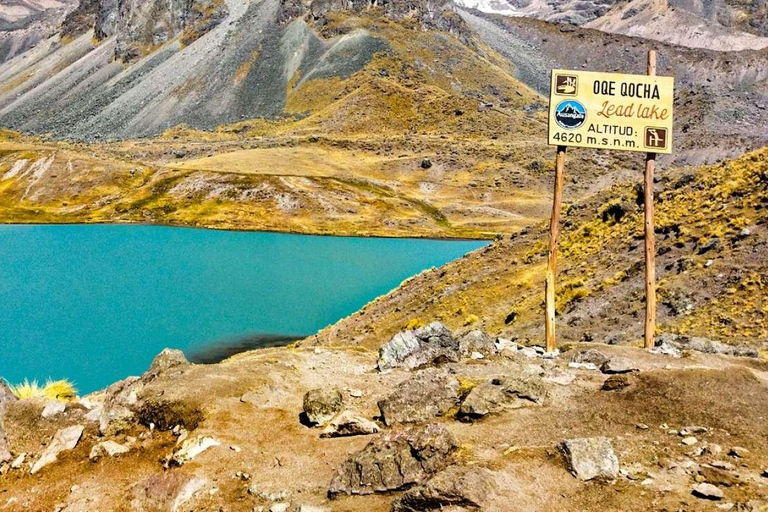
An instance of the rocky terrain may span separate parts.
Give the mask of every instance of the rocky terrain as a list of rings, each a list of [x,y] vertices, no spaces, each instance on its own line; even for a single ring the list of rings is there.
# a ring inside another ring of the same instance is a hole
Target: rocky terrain
[[[78,0],[5,0],[0,7],[0,64],[38,45],[48,46],[61,39],[60,29],[62,24],[70,12],[78,6]]]
[[[453,334],[438,323],[384,340],[378,352],[349,347],[279,348],[247,352],[215,365],[191,365],[175,350],[161,353],[146,373],[71,402],[17,399],[2,391],[3,430],[0,434],[0,508],[11,511],[42,510],[79,511],[93,510],[372,511],[488,510],[493,511],[570,510],[764,510],[768,503],[764,413],[757,405],[768,399],[766,361],[701,352],[702,346],[663,340],[653,352],[591,343],[568,345],[555,357],[543,357],[543,351],[475,330]]]

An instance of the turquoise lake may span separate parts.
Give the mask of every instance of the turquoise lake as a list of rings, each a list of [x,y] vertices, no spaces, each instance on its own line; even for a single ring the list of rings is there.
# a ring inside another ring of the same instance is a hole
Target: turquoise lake
[[[178,348],[194,355],[267,335],[307,336],[351,313],[379,295],[389,292],[406,278],[459,257],[487,242],[327,237],[130,225],[0,225],[0,375],[10,382],[67,378],[73,380],[81,393],[92,392],[126,376],[141,374],[164,347]]]

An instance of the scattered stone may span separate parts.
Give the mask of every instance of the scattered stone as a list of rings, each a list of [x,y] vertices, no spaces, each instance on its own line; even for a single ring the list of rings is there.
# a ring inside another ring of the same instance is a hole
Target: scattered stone
[[[721,243],[720,239],[718,237],[714,237],[708,242],[703,245],[699,248],[698,254],[704,254],[710,251],[715,250],[720,247]]]
[[[94,462],[105,456],[114,457],[129,452],[130,448],[111,440],[107,440],[94,445],[89,455],[89,459]]]
[[[576,354],[571,358],[571,362],[585,364],[591,364],[595,366],[595,368],[599,367],[608,361],[608,357],[603,354],[595,349],[589,349],[587,350]]]
[[[686,426],[681,429],[679,433],[682,437],[688,436],[694,434],[704,434],[708,432],[708,430],[706,427],[698,426]]]
[[[21,453],[13,460],[10,466],[11,469],[17,470],[21,468],[24,463],[26,459],[26,453]]]
[[[298,512],[331,512],[331,510],[325,507],[312,506],[308,505],[303,505],[299,506]]]
[[[596,438],[582,438],[563,441],[561,448],[571,473],[577,478],[584,481],[595,480],[611,480],[616,478],[619,468],[619,461],[614,451],[611,441],[603,437]]]
[[[451,466],[437,474],[422,485],[409,489],[392,504],[392,512],[406,512],[436,510],[457,506],[463,509],[470,508],[484,509],[489,504],[489,498],[493,495],[497,485],[492,471],[481,467]]]
[[[470,356],[471,359],[476,360],[480,360],[485,358],[485,357],[482,353],[478,352],[472,352]]]
[[[453,453],[458,449],[458,440],[443,426],[436,423],[402,430],[394,430],[386,432],[374,439],[360,451],[354,454],[337,469],[329,488],[329,496],[334,497],[341,494],[360,495],[392,491],[405,488],[422,482],[447,466]]]
[[[640,423],[635,426],[638,430],[649,430],[649,426],[645,424]]]
[[[620,470],[620,473],[625,476],[630,480],[636,481],[643,480],[649,477],[649,475],[645,468],[639,463],[633,463]]]
[[[479,385],[472,389],[460,406],[459,418],[471,421],[507,409],[515,409],[535,405],[543,404],[547,396],[547,392],[541,378],[535,374],[525,377],[497,378]]]
[[[662,342],[658,344],[653,348],[648,351],[655,354],[670,356],[676,358],[680,358],[682,355],[680,350],[672,345],[666,342]]]
[[[613,391],[620,390],[629,386],[630,386],[629,378],[625,375],[612,375],[606,379],[601,388],[604,391]]]
[[[681,443],[687,446],[691,446],[697,443],[698,439],[697,438],[693,436],[689,436],[682,439]]]
[[[620,374],[639,371],[637,367],[628,359],[623,357],[614,357],[603,363],[600,367],[601,371],[606,374]]]
[[[52,441],[43,452],[40,457],[31,469],[30,473],[35,474],[49,464],[56,462],[60,453],[72,450],[76,447],[80,440],[85,428],[81,425],[75,425],[57,431]]]
[[[173,455],[168,459],[167,466],[180,466],[188,462],[210,448],[221,445],[218,441],[209,436],[197,436],[196,438],[188,439],[182,442],[180,449],[173,453]]]
[[[590,370],[593,371],[598,370],[598,366],[592,363],[585,363],[571,362],[568,364],[569,368],[578,369]]]
[[[705,445],[704,450],[704,454],[706,454],[716,456],[721,454],[722,452],[722,448],[720,445],[713,443],[709,443]]]
[[[41,415],[44,419],[52,417],[64,412],[66,409],[66,405],[64,402],[55,400],[48,401],[43,410]]]
[[[734,446],[729,450],[728,455],[737,458],[746,458],[750,455],[750,451],[748,449],[738,446]]]
[[[474,329],[462,335],[458,340],[459,353],[462,358],[472,357],[474,359],[479,359],[483,357],[475,357],[475,353],[479,354],[484,357],[493,355],[497,353],[496,341],[483,331],[478,329]]]
[[[379,350],[378,369],[382,371],[397,367],[403,367],[407,369],[412,369],[431,364],[435,364],[445,361],[457,362],[459,357],[458,341],[454,339],[450,331],[442,323],[434,322],[427,326],[413,331],[405,331],[397,334]]]
[[[729,471],[733,471],[737,468],[736,467],[735,465],[729,462],[723,461],[714,461],[709,464],[713,467]]]
[[[289,509],[289,504],[285,503],[273,503],[270,507],[269,512],[285,512]]]
[[[768,478],[768,468],[764,468],[761,476],[765,478]]]
[[[363,394],[362,390],[358,389],[350,389],[349,391],[349,395],[354,398],[359,398],[363,396]]]
[[[430,159],[431,158],[423,158],[421,164],[420,164],[422,169],[428,169],[432,167],[432,163]]]
[[[421,371],[398,385],[390,396],[378,402],[379,409],[386,425],[390,426],[397,423],[422,423],[444,415],[459,402],[460,381],[446,371],[438,369],[429,369]]]
[[[334,415],[341,411],[343,407],[343,400],[341,392],[336,387],[329,387],[325,388],[319,388],[311,390],[304,395],[303,402],[303,410],[307,420],[312,424],[321,425],[332,419]]]
[[[665,344],[678,350],[686,349],[705,353],[725,355],[740,357],[748,357],[755,358],[759,357],[758,351],[751,347],[745,347],[728,345],[720,342],[700,337],[690,337],[668,333],[666,333],[656,338],[655,343],[657,347]]]
[[[721,500],[724,496],[724,492],[712,484],[706,483],[699,483],[694,487],[692,492],[694,496],[704,499],[713,500]]]
[[[332,418],[321,435],[321,437],[336,437],[362,435],[368,435],[380,432],[380,429],[376,423],[365,418],[351,411],[343,411]]]

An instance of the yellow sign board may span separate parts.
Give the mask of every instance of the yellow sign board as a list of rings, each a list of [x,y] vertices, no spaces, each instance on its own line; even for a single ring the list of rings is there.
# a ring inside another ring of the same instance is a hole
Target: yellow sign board
[[[552,70],[549,117],[549,145],[645,152],[668,154],[672,152],[674,78],[670,77],[591,72],[568,70]]]

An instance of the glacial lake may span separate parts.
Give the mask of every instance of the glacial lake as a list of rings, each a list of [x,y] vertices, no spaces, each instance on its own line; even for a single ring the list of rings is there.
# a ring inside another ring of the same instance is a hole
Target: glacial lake
[[[164,347],[177,348],[200,360],[218,356],[236,347],[283,343],[292,337],[307,336],[355,311],[374,298],[392,290],[405,279],[431,267],[444,264],[486,244],[480,241],[457,241],[328,237],[265,233],[221,231],[137,225],[0,225],[0,376],[11,382],[67,378],[74,381],[81,395],[99,389],[125,377],[141,374]]]

